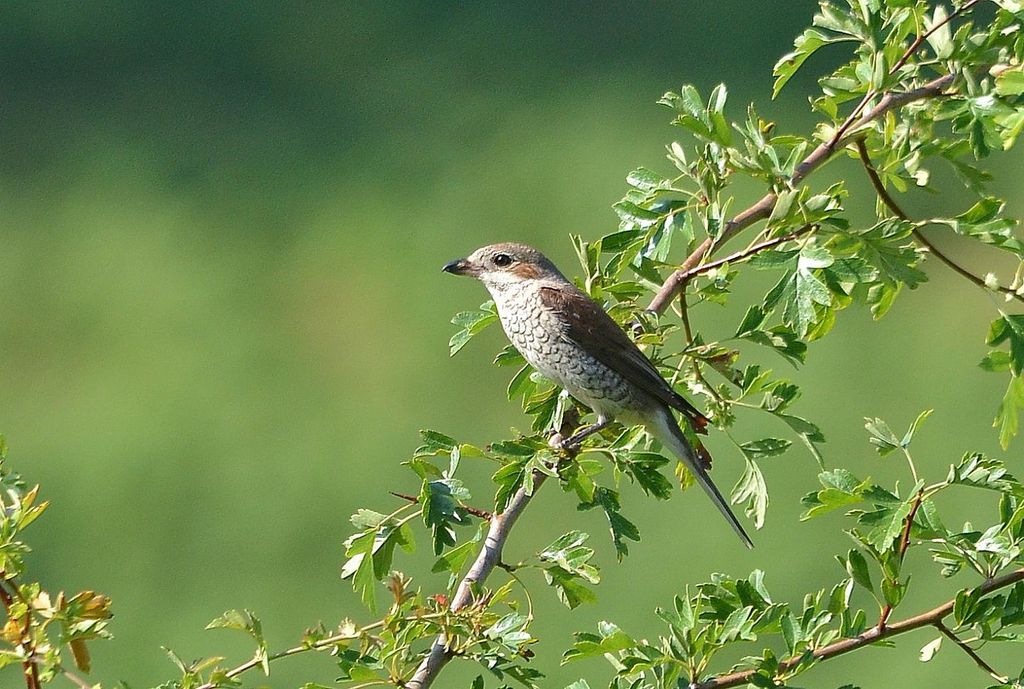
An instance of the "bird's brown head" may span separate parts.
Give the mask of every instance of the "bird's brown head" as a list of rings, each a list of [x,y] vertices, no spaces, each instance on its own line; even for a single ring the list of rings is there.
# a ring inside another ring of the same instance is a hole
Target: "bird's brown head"
[[[536,249],[527,245],[515,243],[500,243],[481,247],[465,258],[453,261],[443,266],[442,270],[457,275],[465,275],[476,277],[489,288],[521,283],[525,280],[561,280],[565,279],[551,261]]]

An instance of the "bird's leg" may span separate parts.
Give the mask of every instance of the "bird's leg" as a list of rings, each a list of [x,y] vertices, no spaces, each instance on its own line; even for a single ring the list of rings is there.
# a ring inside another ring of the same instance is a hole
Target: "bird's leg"
[[[585,426],[577,431],[571,436],[560,443],[562,449],[569,449],[578,447],[585,438],[605,428],[612,422],[611,418],[602,417],[598,418],[596,423]]]

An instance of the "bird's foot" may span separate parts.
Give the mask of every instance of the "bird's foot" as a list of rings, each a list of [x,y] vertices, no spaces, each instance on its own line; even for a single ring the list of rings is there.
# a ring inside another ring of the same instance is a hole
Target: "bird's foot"
[[[549,442],[550,445],[556,449],[566,453],[573,454],[577,453],[579,451],[581,444],[581,440],[572,438],[563,439],[559,436],[551,439],[554,442]]]

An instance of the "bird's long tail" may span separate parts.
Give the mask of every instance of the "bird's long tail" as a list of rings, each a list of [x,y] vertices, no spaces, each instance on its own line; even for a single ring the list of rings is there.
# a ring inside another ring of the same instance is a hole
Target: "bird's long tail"
[[[697,481],[748,548],[753,548],[753,543],[730,508],[728,503],[709,476],[704,464],[696,454],[691,444],[668,409],[662,409],[655,415],[653,420],[647,424],[647,429],[667,448],[683,461]]]

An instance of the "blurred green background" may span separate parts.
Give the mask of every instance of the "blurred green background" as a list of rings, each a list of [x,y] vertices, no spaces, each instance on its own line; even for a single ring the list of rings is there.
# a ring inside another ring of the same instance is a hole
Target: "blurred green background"
[[[772,65],[810,19],[815,2],[497,3],[147,3],[8,2],[0,20],[0,314],[2,418],[15,469],[41,484],[55,506],[33,529],[33,569],[51,589],[104,591],[114,598],[113,641],[93,644],[95,681],[147,687],[173,676],[161,644],[188,658],[226,653],[232,662],[244,659],[248,646],[229,632],[203,632],[204,624],[227,608],[248,607],[260,614],[274,646],[289,644],[317,620],[371,619],[338,576],[348,516],[358,507],[392,506],[387,490],[415,491],[412,475],[398,465],[417,445],[417,428],[434,428],[479,445],[499,438],[525,418],[503,395],[508,372],[488,362],[504,341],[496,327],[449,360],[450,315],[485,301],[481,286],[440,274],[440,265],[484,243],[509,239],[533,242],[574,273],[569,232],[593,239],[617,227],[610,205],[622,195],[626,173],[640,164],[667,171],[662,146],[681,136],[655,101],[666,89],[728,82],[734,119],[755,99],[783,131],[808,132],[814,121],[806,103],[816,73],[845,57],[837,51],[815,58],[776,103],[769,103]],[[924,407],[937,410],[915,444],[919,466],[936,478],[967,448],[1000,453],[989,425],[1005,381],[977,369],[993,302],[931,261],[931,282],[904,296],[882,323],[852,308],[794,377],[806,390],[798,409],[824,427],[826,460],[885,480],[904,475],[901,464],[877,458],[866,441],[862,417],[879,415],[901,430]],[[555,490],[545,490],[510,544],[507,560],[525,556],[572,525],[593,532],[604,574],[599,604],[570,612],[541,590],[537,664],[558,688],[583,675],[600,687],[608,669],[598,662],[559,668],[556,660],[574,631],[610,618],[638,637],[658,633],[653,609],[715,570],[742,575],[760,566],[774,595],[791,601],[842,576],[831,555],[850,547],[838,517],[797,524],[798,498],[816,485],[814,460],[797,448],[763,464],[774,500],[755,552],[745,552],[697,492],[656,505],[626,486],[625,508],[645,537],[623,564],[616,564],[601,521]],[[933,638],[924,631],[894,650],[873,649],[824,665],[805,681],[814,686],[928,686],[953,677],[983,687],[984,674],[947,647],[929,666],[917,663],[917,648]],[[269,680],[251,677],[245,686],[291,687],[336,676],[326,658],[281,662]],[[841,160],[815,182],[847,177],[854,192],[854,218],[870,218],[873,200],[858,168]],[[955,586],[922,573],[905,609],[910,613],[938,601]],[[694,317],[709,335],[730,334],[742,311],[703,307]],[[953,212],[968,202],[962,193],[914,194],[907,206]],[[712,439],[718,484],[731,486],[741,465],[726,445]],[[1021,158],[996,159],[997,193],[1016,196]],[[935,231],[935,240],[984,273],[988,257]],[[425,574],[426,539],[415,559],[402,564],[430,591],[444,583]],[[945,505],[955,525],[979,495]],[[739,435],[785,431],[745,418]],[[442,686],[465,686],[473,668],[447,674]],[[485,468],[466,467],[474,485],[484,487]],[[738,289],[749,297],[765,285],[748,279]],[[0,673],[5,688],[18,682],[13,667]],[[1012,656],[994,649],[986,655],[996,665]]]

